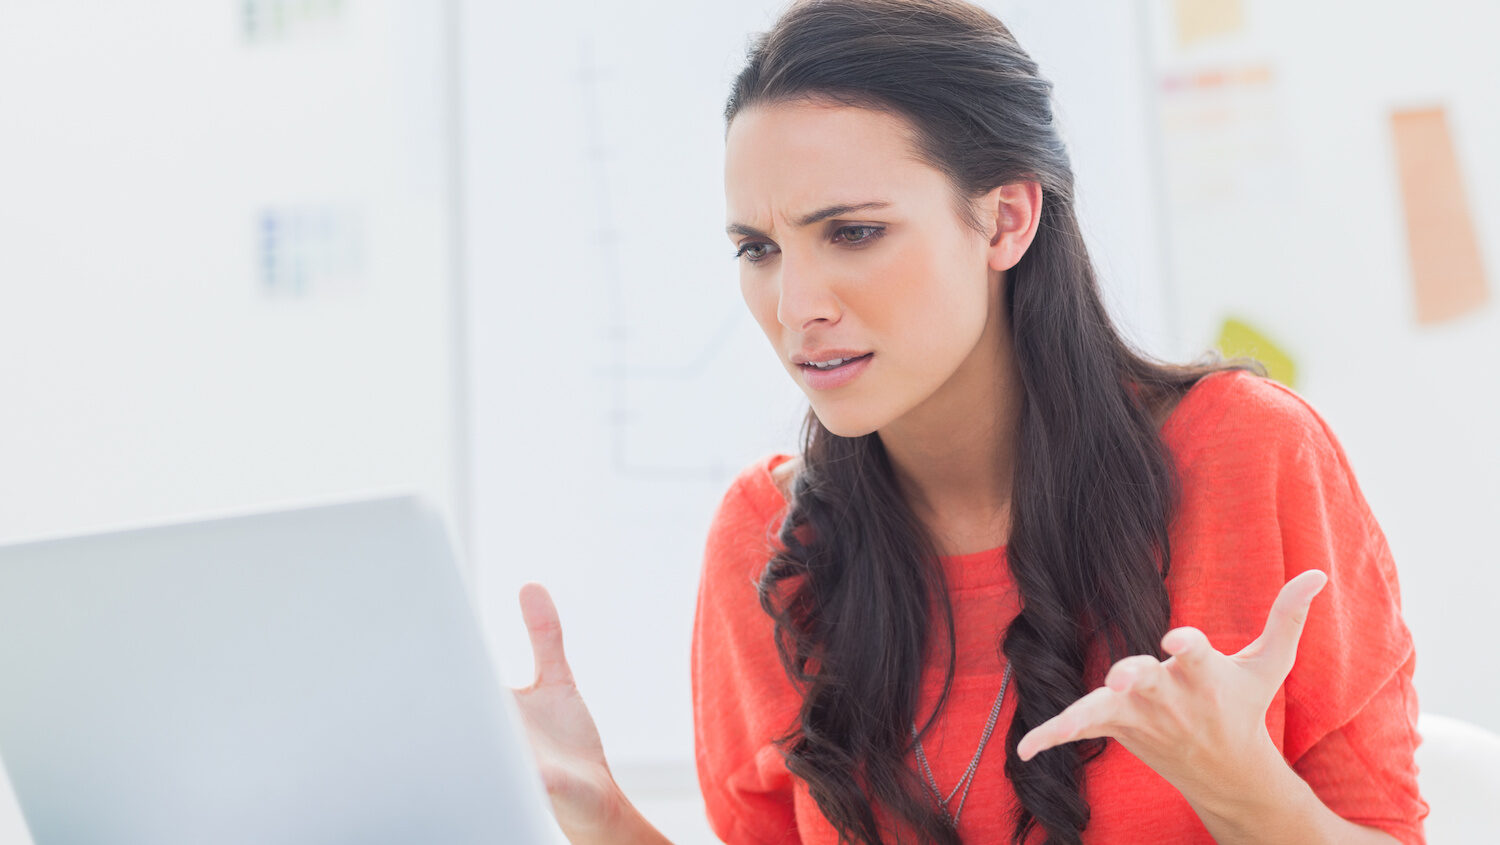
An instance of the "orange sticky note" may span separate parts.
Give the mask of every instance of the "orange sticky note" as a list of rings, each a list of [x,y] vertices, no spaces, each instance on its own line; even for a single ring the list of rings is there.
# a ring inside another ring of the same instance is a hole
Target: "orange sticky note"
[[[1179,45],[1185,47],[1202,40],[1235,33],[1244,29],[1244,15],[1243,0],[1174,0],[1174,14]]]
[[[1424,325],[1459,317],[1485,304],[1489,296],[1475,227],[1467,203],[1463,181],[1444,107],[1394,111],[1392,121],[1399,176],[1404,206],[1412,279],[1414,286],[1417,321]]]

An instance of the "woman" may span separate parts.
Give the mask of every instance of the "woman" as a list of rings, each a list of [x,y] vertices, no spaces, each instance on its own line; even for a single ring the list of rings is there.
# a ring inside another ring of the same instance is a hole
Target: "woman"
[[[1389,552],[1336,441],[1319,416],[1292,392],[1232,365],[1166,366],[1130,350],[1109,322],[1074,214],[1071,169],[1051,111],[1050,86],[998,20],[956,0],[815,0],[794,5],[754,47],[727,105],[725,196],[745,301],[811,405],[801,456],[774,456],[745,470],[724,498],[710,532],[695,626],[693,666],[698,768],[712,827],[729,843],[941,842],[1421,842],[1425,807],[1415,787],[1413,657]],[[612,784],[597,736],[567,672],[554,611],[543,590],[529,584],[521,598],[537,654],[538,684],[518,693],[560,821],[573,842],[664,842]]]

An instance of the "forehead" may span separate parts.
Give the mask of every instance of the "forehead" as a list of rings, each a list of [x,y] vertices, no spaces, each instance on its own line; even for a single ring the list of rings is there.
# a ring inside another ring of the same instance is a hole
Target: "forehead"
[[[771,218],[793,217],[829,204],[883,199],[899,201],[947,191],[946,176],[920,159],[909,122],[897,115],[873,109],[816,102],[801,101],[750,107],[735,117],[726,136],[725,181],[727,212],[731,222],[772,224]]]

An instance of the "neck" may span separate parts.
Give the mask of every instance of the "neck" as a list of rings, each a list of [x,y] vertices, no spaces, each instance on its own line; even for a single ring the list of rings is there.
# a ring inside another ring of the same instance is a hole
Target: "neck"
[[[942,389],[916,410],[878,432],[901,490],[920,521],[927,526],[940,554],[950,555],[990,549],[1008,542],[1011,498],[1021,394],[1019,375],[1009,354],[997,354],[985,360],[967,362]]]

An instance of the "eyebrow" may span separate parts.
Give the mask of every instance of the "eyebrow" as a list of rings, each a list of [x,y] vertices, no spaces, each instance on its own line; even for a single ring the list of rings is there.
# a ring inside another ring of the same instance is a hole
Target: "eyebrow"
[[[889,207],[891,203],[886,201],[872,201],[856,204],[842,204],[825,207],[794,220],[796,227],[805,227],[830,218],[868,209],[876,209]],[[726,234],[737,235],[767,237],[766,233],[740,223],[732,223],[726,227]]]

